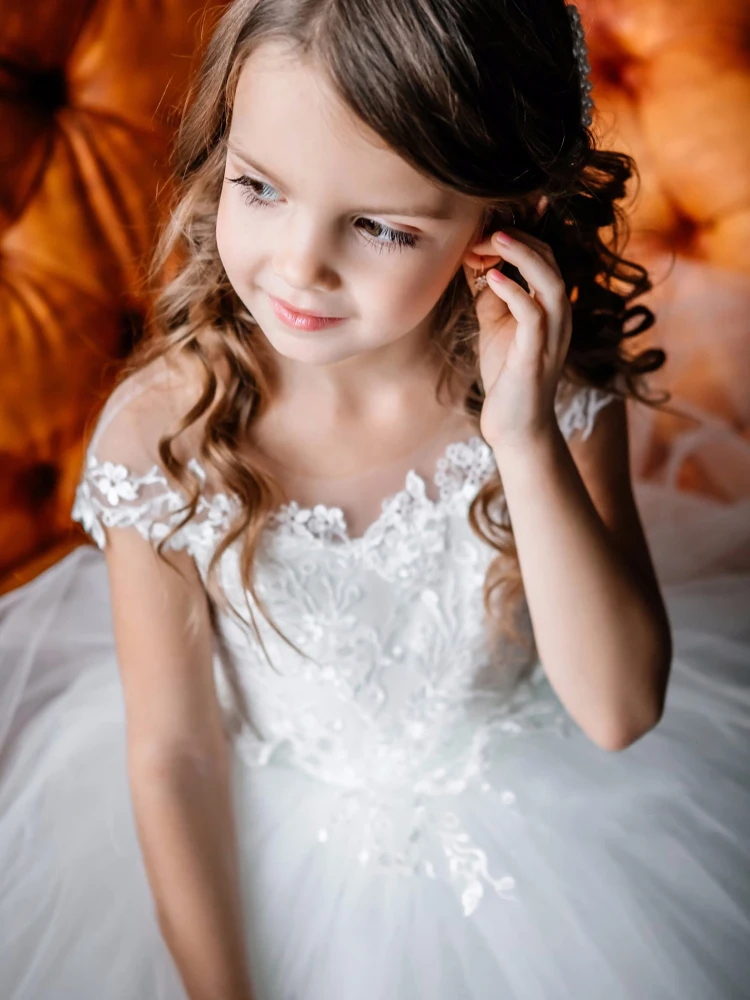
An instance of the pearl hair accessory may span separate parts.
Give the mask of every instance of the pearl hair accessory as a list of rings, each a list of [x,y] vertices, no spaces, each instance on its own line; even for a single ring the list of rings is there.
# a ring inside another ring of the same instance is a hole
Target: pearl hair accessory
[[[591,110],[595,104],[590,95],[593,86],[588,77],[591,67],[588,58],[588,51],[583,27],[578,9],[575,4],[569,3],[566,7],[574,40],[573,49],[577,60],[581,100],[581,124],[588,128],[592,122]],[[475,295],[487,286],[488,282],[485,273],[478,274],[475,270],[474,287]]]
[[[574,38],[573,50],[577,58],[582,107],[581,121],[584,126],[589,127],[592,122],[591,109],[595,106],[590,94],[593,85],[588,78],[591,68],[588,58],[588,51],[583,27],[578,9],[575,4],[567,4],[566,8]]]

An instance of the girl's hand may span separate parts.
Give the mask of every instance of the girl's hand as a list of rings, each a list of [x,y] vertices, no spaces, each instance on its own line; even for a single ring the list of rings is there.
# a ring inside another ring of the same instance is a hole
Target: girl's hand
[[[548,244],[514,227],[507,227],[508,242],[504,242],[499,232],[472,247],[473,253],[464,264],[467,280],[474,291],[474,276],[470,261],[477,259],[477,269],[506,260],[516,266],[529,286],[529,293],[494,267],[486,273],[488,283],[475,298],[479,327],[479,365],[485,396],[480,422],[481,434],[492,448],[524,445],[544,434],[556,424],[554,405],[557,386],[566,358],[572,332],[572,309],[558,265]]]

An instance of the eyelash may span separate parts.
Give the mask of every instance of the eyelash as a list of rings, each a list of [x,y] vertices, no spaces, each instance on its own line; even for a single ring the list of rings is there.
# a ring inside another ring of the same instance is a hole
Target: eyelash
[[[419,236],[391,228],[372,220],[364,219],[381,228],[384,233],[389,234],[387,240],[379,240],[368,237],[368,241],[378,248],[378,252],[415,247],[419,241]],[[235,178],[230,178],[230,182],[239,186],[243,189],[241,193],[244,201],[250,206],[265,207],[271,207],[272,203],[258,197],[251,185],[257,184],[263,187],[273,187],[265,182],[259,181],[245,175]]]

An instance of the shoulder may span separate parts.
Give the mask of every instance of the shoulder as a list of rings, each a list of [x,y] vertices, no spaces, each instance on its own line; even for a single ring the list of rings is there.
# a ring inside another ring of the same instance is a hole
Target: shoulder
[[[173,520],[171,515],[184,504],[184,496],[166,474],[159,457],[159,442],[166,434],[173,434],[197,397],[195,381],[186,376],[184,368],[160,358],[124,378],[110,394],[97,419],[86,450],[71,517],[82,525],[101,549],[105,547],[107,529],[114,527],[131,527],[150,540],[163,536]],[[197,430],[192,426],[189,434],[175,442],[174,450],[184,462],[191,462]]]
[[[127,464],[129,458],[140,468],[145,460],[156,460],[159,439],[172,429],[188,410],[197,397],[196,384],[186,364],[160,357],[121,380],[111,392],[97,418],[86,450],[101,460],[121,461]]]
[[[602,387],[584,384],[564,374],[559,383],[555,406],[559,425],[580,473],[593,497],[598,494],[604,502],[607,494],[612,494],[617,484],[622,485],[623,477],[629,481],[627,405],[618,387]]]
[[[607,388],[580,383],[563,374],[559,381],[556,394],[555,405],[556,416],[561,430],[566,439],[587,440],[600,420],[600,414],[606,407],[613,408],[614,404],[620,402],[618,395]]]
[[[645,533],[634,494],[631,472],[627,400],[617,395],[609,394],[608,403],[599,405],[600,396],[593,396],[591,406],[598,410],[587,434],[572,436],[567,443],[577,470],[595,508],[623,558],[655,602],[659,600],[658,586]]]
[[[635,511],[630,470],[627,402],[621,395],[606,388],[577,384],[566,379],[561,382],[556,403],[558,422],[578,471],[597,510],[605,523],[614,530],[622,518],[631,521]]]

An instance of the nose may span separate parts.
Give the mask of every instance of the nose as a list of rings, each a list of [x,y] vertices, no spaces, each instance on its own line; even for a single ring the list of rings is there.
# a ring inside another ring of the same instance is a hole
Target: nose
[[[300,290],[314,288],[331,289],[336,283],[335,272],[330,262],[331,258],[329,243],[321,231],[321,226],[309,222],[305,224],[299,219],[284,227],[273,260],[274,271],[288,287]]]

